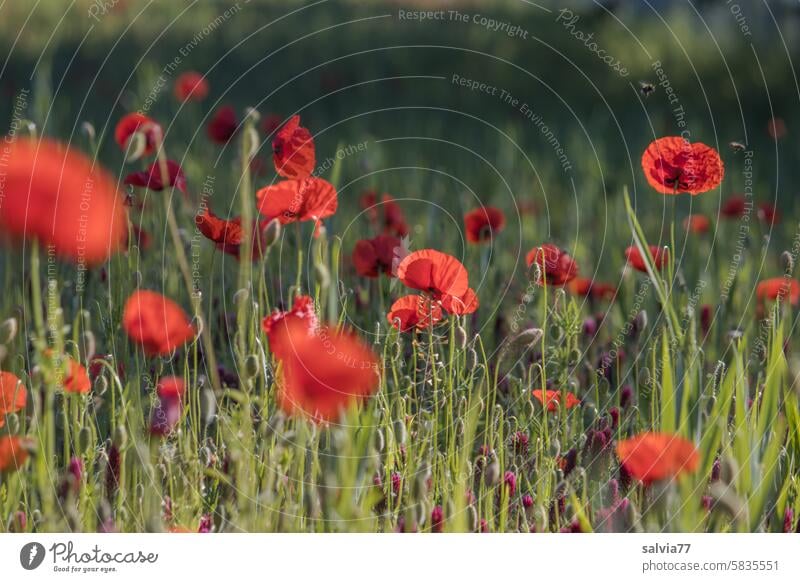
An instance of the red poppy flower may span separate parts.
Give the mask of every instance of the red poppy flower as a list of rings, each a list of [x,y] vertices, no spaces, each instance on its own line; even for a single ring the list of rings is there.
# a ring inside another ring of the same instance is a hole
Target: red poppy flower
[[[17,412],[25,408],[27,399],[27,392],[25,386],[17,376],[10,372],[0,371],[0,429],[4,426],[6,414]]]
[[[372,239],[366,239],[358,241],[354,249],[352,257],[357,273],[361,276],[373,278],[377,277],[382,273],[390,277],[394,276],[402,248],[400,238],[388,235],[380,235]]]
[[[279,398],[282,407],[289,413],[303,413],[318,421],[330,421],[352,402],[357,401],[375,392],[379,383],[377,371],[379,360],[369,347],[354,335],[327,327],[318,328],[317,332],[309,335],[303,322],[296,321],[283,327],[281,342],[292,348],[283,356]]]
[[[185,383],[183,378],[175,376],[161,378],[156,388],[157,396],[162,399],[170,398],[183,399],[185,392]]]
[[[291,325],[301,324],[307,335],[313,335],[318,326],[318,320],[312,297],[305,295],[295,297],[291,310],[287,311],[276,311],[262,320],[262,328],[270,341],[270,349],[279,360],[285,357],[295,348],[289,344],[282,341],[287,327]]]
[[[635,269],[641,272],[646,272],[646,265],[644,259],[639,250],[636,246],[631,246],[626,249],[625,254],[628,263]],[[653,260],[655,268],[659,270],[663,269],[666,265],[669,259],[669,254],[667,249],[653,245],[649,246],[650,255]]]
[[[218,109],[212,117],[207,127],[207,132],[210,139],[216,143],[221,144],[226,144],[236,133],[238,129],[238,123],[235,111],[232,106],[227,105]]]
[[[276,171],[280,175],[286,178],[297,179],[303,179],[309,177],[313,171],[316,162],[315,153],[315,145],[311,133],[305,128],[300,126],[300,115],[295,115],[280,129],[273,141],[273,159]]]
[[[691,143],[681,137],[665,137],[653,141],[645,151],[642,157],[642,166],[648,182],[654,189],[663,194],[689,193],[695,195],[716,188],[722,181],[724,174],[724,167],[718,152],[713,148],[701,143]]]
[[[622,465],[631,476],[645,484],[677,476],[683,473],[691,473],[697,469],[699,462],[699,455],[693,444],[680,436],[662,433],[645,432],[629,439],[621,441],[617,444],[616,451]]]
[[[732,196],[723,203],[721,209],[721,214],[727,218],[740,218],[746,214],[748,209],[748,204],[744,196]]]
[[[166,436],[173,432],[181,418],[185,388],[184,380],[179,377],[171,376],[160,379],[156,390],[158,398],[158,402],[152,410],[150,420],[150,433],[159,436]]]
[[[417,295],[408,295],[400,298],[393,303],[387,316],[389,323],[401,332],[406,332],[416,329],[423,330],[435,325],[442,319],[442,308],[433,300]]]
[[[785,122],[781,117],[777,117],[770,120],[767,125],[767,131],[771,138],[776,140],[784,137],[787,133],[787,127]]]
[[[432,249],[426,249],[411,253],[401,261],[398,267],[397,274],[398,279],[409,288],[415,289],[431,293],[436,299],[440,299],[444,296],[449,295],[461,297],[468,291],[468,272],[461,262],[449,255]]]
[[[193,71],[187,71],[178,76],[174,84],[174,94],[176,99],[181,102],[192,101],[201,101],[205,99],[209,92],[209,85],[204,76],[197,72]]]
[[[114,139],[123,152],[128,150],[130,137],[137,133],[142,133],[145,138],[145,148],[142,155],[149,155],[153,153],[157,142],[155,132],[160,130],[160,126],[153,120],[147,116],[137,112],[132,112],[122,117],[117,124],[115,128]]]
[[[473,289],[468,288],[466,292],[460,296],[449,295],[444,295],[441,300],[441,306],[449,313],[457,316],[461,316],[473,313],[478,309],[479,305],[478,297]]]
[[[526,257],[527,266],[530,267],[535,263],[539,265],[542,271],[542,277],[536,283],[540,285],[543,283],[550,285],[560,286],[566,284],[578,275],[578,268],[577,264],[571,256],[556,246],[551,244],[545,244],[529,251]]]
[[[204,212],[195,217],[195,223],[202,234],[208,239],[214,242],[219,250],[236,257],[238,260],[243,237],[243,230],[241,226],[241,216],[228,220],[222,219],[206,208]],[[270,220],[253,221],[253,232],[252,259],[257,260],[263,253],[266,247],[265,230]],[[257,237],[261,237],[260,244]]]
[[[758,204],[758,219],[768,225],[778,224],[781,219],[781,214],[774,205],[766,202],[762,202]]]
[[[783,277],[777,277],[760,282],[756,288],[756,293],[757,299],[761,301],[768,300],[776,300],[783,301],[788,296],[789,300],[792,305],[798,305],[800,302],[800,283],[796,280]]]
[[[381,198],[381,202],[378,202],[378,194],[374,190],[367,191],[360,197],[360,204],[363,209],[367,211],[367,216],[372,223],[379,227],[380,231],[386,234],[402,237],[407,235],[409,230],[402,210],[400,206],[391,195],[384,193]]]
[[[52,247],[57,255],[78,263],[93,265],[105,261],[109,255],[124,247],[127,235],[127,221],[123,198],[119,195],[114,178],[83,154],[48,139],[38,140],[20,139],[10,146],[5,158],[4,179],[0,204],[0,231],[16,239],[35,238]]]
[[[561,402],[561,392],[556,390],[546,390],[543,394],[542,390],[537,389],[532,391],[532,395],[544,406],[546,404],[547,410],[550,412],[556,412]],[[568,410],[577,406],[582,402],[573,393],[567,392],[564,406]]]
[[[609,284],[597,282],[592,279],[577,277],[567,284],[568,290],[573,294],[584,297],[590,297],[598,299],[613,299],[617,291],[615,287]]]
[[[34,441],[30,438],[14,436],[0,436],[0,473],[12,472],[17,470],[22,467],[28,457],[30,452],[34,447]]]
[[[506,220],[503,212],[497,208],[491,207],[482,207],[471,211],[464,216],[465,229],[467,241],[474,243],[479,243],[491,240],[504,229]]]
[[[698,234],[704,234],[710,231],[711,224],[710,220],[707,216],[699,214],[688,215],[684,220],[683,225],[685,230],[691,233]]]
[[[194,337],[195,331],[187,315],[176,303],[156,292],[145,290],[139,290],[130,295],[126,303],[123,315],[123,327],[131,340],[142,346],[147,355],[168,355]]]
[[[65,392],[77,394],[87,394],[91,389],[91,382],[86,368],[71,358],[67,358],[66,367],[67,372],[62,382],[62,386]]]
[[[139,187],[147,188],[154,191],[162,191],[164,188],[160,163],[156,160],[144,171],[136,172],[132,173],[125,177],[124,184]],[[184,194],[187,194],[187,184],[185,175],[180,165],[169,159],[166,163],[169,186],[174,187]]]
[[[282,224],[286,224],[298,221],[319,221],[332,215],[336,212],[338,204],[337,193],[333,185],[321,178],[310,177],[302,180],[286,180],[259,190],[256,195],[258,208],[261,214],[271,218],[277,218]]]

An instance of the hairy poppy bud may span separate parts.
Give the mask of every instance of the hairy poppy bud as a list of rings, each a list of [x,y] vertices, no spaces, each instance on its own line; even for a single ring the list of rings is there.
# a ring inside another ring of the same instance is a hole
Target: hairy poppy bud
[[[0,326],[0,344],[7,344],[14,340],[18,331],[18,323],[16,319],[12,317],[5,320]]]
[[[265,247],[268,248],[272,246],[280,237],[281,233],[281,223],[276,217],[269,221],[269,222],[265,228],[264,233],[264,239]]]

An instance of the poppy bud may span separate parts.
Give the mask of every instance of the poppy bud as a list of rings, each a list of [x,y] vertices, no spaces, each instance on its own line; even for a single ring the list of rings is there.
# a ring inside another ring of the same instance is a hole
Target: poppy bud
[[[642,310],[638,312],[633,321],[633,329],[631,333],[632,337],[636,338],[640,334],[644,332],[647,327],[648,323],[648,318],[646,310]]]
[[[500,465],[496,456],[492,453],[490,462],[483,471],[483,479],[486,486],[491,487],[498,483],[500,476]]]
[[[725,484],[729,484],[733,483],[739,473],[739,469],[738,464],[733,457],[727,455],[722,458],[720,464],[720,472],[719,479]]]
[[[620,405],[622,409],[627,409],[631,405],[633,398],[633,389],[627,385],[623,386],[620,392]]]
[[[431,528],[434,533],[442,533],[444,530],[444,512],[442,506],[437,505],[433,509],[431,513]]]
[[[212,389],[208,388],[203,388],[200,392],[200,401],[201,417],[205,425],[209,425],[213,422],[216,415],[216,398]]]
[[[254,354],[249,354],[245,359],[243,366],[242,372],[242,376],[245,380],[249,380],[254,378],[258,375],[260,370],[260,366],[259,357]]]
[[[81,131],[87,136],[90,141],[94,141],[96,137],[96,132],[93,124],[87,121],[83,121],[81,124]]]
[[[85,454],[89,451],[93,444],[94,439],[92,432],[91,427],[85,426],[80,429],[77,439],[78,452],[81,454]]]
[[[264,230],[264,242],[265,248],[269,248],[277,241],[281,234],[281,223],[277,218],[273,218],[267,225]]]
[[[8,344],[14,340],[18,331],[18,323],[16,319],[12,317],[5,320],[0,326],[0,344]]]
[[[124,448],[127,443],[127,431],[124,425],[118,425],[114,431],[112,438],[113,446],[118,449]]]
[[[81,361],[90,361],[94,356],[96,352],[96,342],[94,334],[91,331],[87,330],[82,335],[79,347]]]
[[[380,429],[376,429],[375,433],[375,437],[374,444],[376,449],[379,453],[384,451],[385,445],[385,441],[383,433]]]
[[[19,417],[16,413],[6,414],[6,423],[8,430],[8,434],[13,436],[18,434],[20,429],[20,424]]]
[[[467,345],[468,337],[467,333],[463,326],[460,323],[456,328],[455,332],[456,342],[460,349],[464,349]]]

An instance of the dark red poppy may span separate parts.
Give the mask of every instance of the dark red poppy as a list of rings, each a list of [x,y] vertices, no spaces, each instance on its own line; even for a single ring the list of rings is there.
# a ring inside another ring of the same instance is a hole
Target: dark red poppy
[[[464,216],[465,230],[467,241],[473,243],[479,243],[491,240],[504,229],[506,220],[503,212],[497,208],[491,207],[481,207],[469,212]]]
[[[123,198],[117,191],[116,180],[97,164],[80,153],[49,139],[34,140],[19,139],[6,151],[0,202],[0,232],[16,240],[35,238],[52,248],[58,256],[80,264],[96,265],[103,262],[113,253],[123,248],[127,237],[127,221]]]
[[[66,374],[63,379],[62,386],[65,392],[77,394],[87,394],[91,389],[91,382],[86,368],[71,358],[67,358],[66,365]]]
[[[546,405],[548,412],[556,412],[561,404],[561,392],[556,390],[549,390],[543,391],[539,389],[532,391],[532,395],[544,406]],[[564,407],[568,410],[580,405],[581,401],[571,392],[567,392],[564,404]]]
[[[468,315],[475,312],[479,306],[479,301],[474,289],[468,288],[466,292],[460,296],[449,295],[444,295],[441,299],[441,306],[450,314],[458,316]]]
[[[155,160],[146,170],[132,173],[125,177],[124,184],[139,187],[147,188],[154,191],[162,191],[164,188],[164,182],[162,176],[161,166],[159,162]],[[169,186],[174,187],[184,194],[187,194],[187,184],[185,175],[180,165],[169,159],[166,163]]]
[[[116,125],[114,136],[115,141],[124,152],[128,150],[130,137],[137,133],[143,133],[145,140],[145,148],[141,155],[149,155],[153,153],[157,144],[156,133],[161,130],[159,125],[153,120],[147,116],[137,112],[132,112],[122,117]]]
[[[449,295],[461,297],[466,293],[468,288],[468,272],[461,262],[449,255],[432,249],[426,249],[411,253],[401,261],[398,267],[397,274],[398,279],[408,287],[430,293],[437,299]]]
[[[759,301],[771,300],[776,300],[783,301],[788,297],[791,304],[796,306],[800,301],[800,284],[797,280],[784,277],[779,277],[761,281],[756,288],[756,296]]]
[[[430,298],[417,295],[406,295],[394,302],[389,311],[387,318],[390,324],[401,332],[407,332],[415,329],[424,330],[437,324],[442,318],[442,308]]]
[[[282,338],[287,337],[285,333],[287,326],[301,324],[308,335],[313,335],[318,327],[318,320],[312,297],[305,295],[295,297],[292,307],[289,311],[276,311],[262,319],[262,328],[270,341],[270,349],[278,359],[282,359],[294,349],[290,344],[283,342]]]
[[[0,371],[0,429],[5,425],[5,415],[21,411],[25,408],[27,400],[27,392],[25,387],[21,380],[13,373],[4,371]]]
[[[567,283],[573,279],[578,275],[578,265],[570,255],[556,246],[551,244],[545,244],[530,250],[526,256],[526,262],[529,268],[535,263],[540,266],[540,280],[536,283],[540,285],[544,284],[557,286],[561,286]]]
[[[607,299],[611,300],[616,296],[617,289],[612,285],[605,283],[598,282],[592,279],[577,277],[567,284],[567,289],[574,294],[583,297],[590,297],[598,299]]]
[[[766,202],[762,202],[758,204],[758,218],[767,225],[779,224],[781,218],[781,214],[773,204]]]
[[[628,263],[635,269],[641,272],[647,272],[645,260],[636,246],[631,246],[626,249],[625,254]],[[650,245],[649,247],[650,255],[657,270],[663,269],[669,261],[669,253],[666,248]]]
[[[748,210],[748,203],[743,196],[736,195],[729,198],[722,204],[720,213],[726,218],[740,218],[746,214]]]
[[[200,73],[193,71],[187,71],[178,76],[174,84],[174,94],[176,99],[181,102],[192,101],[203,101],[207,96],[209,92],[209,84],[205,77]]]
[[[198,214],[195,218],[195,223],[202,234],[208,239],[214,242],[219,250],[239,258],[243,237],[243,230],[241,224],[241,217],[225,220],[215,215],[207,207],[202,214]],[[266,248],[265,231],[269,222],[268,218],[260,221],[253,221],[252,250],[252,259],[256,260],[261,257]]]
[[[686,231],[695,234],[704,234],[709,232],[711,225],[711,221],[707,216],[700,214],[693,214],[686,217],[683,222],[683,226]]]
[[[724,167],[718,152],[713,148],[701,143],[691,143],[681,137],[665,137],[653,141],[644,152],[641,163],[648,182],[654,189],[663,194],[689,193],[695,195],[716,188],[722,181],[724,174]]]
[[[0,437],[0,473],[7,473],[15,471],[21,468],[27,459],[31,451],[33,451],[35,446],[33,438],[6,435]]]
[[[366,212],[369,219],[378,229],[381,233],[402,237],[408,234],[408,227],[401,207],[390,194],[383,193],[379,201],[377,191],[371,190],[363,193],[360,199],[360,205]]]
[[[216,143],[221,144],[226,144],[235,135],[238,130],[238,122],[234,108],[229,104],[218,109],[212,117],[207,127],[207,133],[210,139]]]
[[[142,346],[147,355],[168,355],[194,337],[195,331],[187,315],[176,303],[156,292],[145,290],[138,290],[131,294],[126,303],[123,315],[123,327],[131,340]]]
[[[282,224],[286,224],[298,221],[313,221],[318,222],[336,213],[338,202],[337,193],[333,185],[321,178],[311,177],[300,180],[285,180],[258,190],[256,195],[258,208],[261,214],[270,218],[277,218]]]
[[[393,277],[401,258],[402,246],[399,238],[388,235],[380,235],[372,239],[364,239],[357,242],[353,252],[352,259],[357,273],[361,276],[375,278],[382,274]]]
[[[312,174],[316,162],[315,153],[315,145],[311,133],[305,128],[300,126],[300,115],[295,115],[279,130],[273,141],[273,159],[276,171],[280,176],[293,179],[302,179],[307,178]]]
[[[692,473],[697,469],[699,462],[699,454],[691,442],[677,435],[650,432],[646,432],[629,439],[620,441],[617,445],[616,451],[622,465],[628,474],[635,479],[647,485],[665,479],[672,478],[684,473]]]
[[[781,117],[777,117],[770,119],[767,125],[767,131],[769,135],[772,139],[777,140],[782,138],[786,136],[787,132],[787,127],[785,122]]]

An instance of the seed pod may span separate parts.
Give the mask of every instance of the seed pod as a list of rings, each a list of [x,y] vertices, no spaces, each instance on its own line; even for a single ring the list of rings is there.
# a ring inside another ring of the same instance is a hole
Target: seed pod
[[[14,340],[18,331],[18,324],[17,319],[12,317],[5,320],[0,326],[0,344],[8,344]]]
[[[385,439],[382,430],[378,428],[375,432],[374,439],[374,444],[376,449],[379,453],[384,451],[385,447]]]
[[[243,366],[242,375],[243,379],[248,380],[255,378],[259,374],[260,368],[260,358],[255,354],[249,354],[245,359]]]
[[[112,442],[115,448],[121,450],[127,443],[128,436],[125,426],[120,424],[116,428],[112,437]]]
[[[273,218],[266,226],[264,232],[264,240],[265,248],[269,248],[280,238],[281,232],[281,223],[277,218]]]
[[[78,452],[82,455],[86,455],[94,443],[94,438],[92,430],[90,426],[85,426],[80,429],[77,440],[78,448]]]
[[[204,387],[200,393],[200,404],[201,416],[205,425],[208,426],[214,421],[217,409],[217,404],[215,395],[212,389],[208,387]]]

